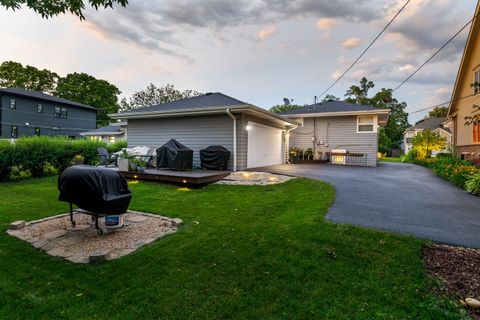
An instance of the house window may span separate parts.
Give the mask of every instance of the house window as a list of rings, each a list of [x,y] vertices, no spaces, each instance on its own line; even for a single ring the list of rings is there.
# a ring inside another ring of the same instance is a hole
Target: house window
[[[62,107],[61,109],[61,113],[60,117],[66,119],[67,117],[67,108]]]
[[[61,108],[59,107],[55,107],[54,110],[54,117],[56,118],[60,118],[61,116]]]
[[[10,109],[16,109],[16,100],[14,99],[10,99]]]
[[[480,143],[480,123],[475,123],[477,124],[473,124],[472,141],[474,143]]]
[[[37,104],[37,112],[39,113],[43,113],[43,104]]]
[[[115,143],[115,136],[109,136],[108,139],[108,143],[110,144]]]
[[[36,127],[35,130],[35,136],[40,136],[41,134],[41,129],[38,127]]]
[[[474,77],[473,82],[474,80],[473,89],[473,93],[476,94],[480,92],[480,69],[478,69],[474,71]]]
[[[13,125],[12,127],[11,125],[11,138],[17,138],[18,136],[18,130],[17,126]]]
[[[374,116],[358,116],[357,119],[357,133],[372,133],[376,132],[376,117]]]

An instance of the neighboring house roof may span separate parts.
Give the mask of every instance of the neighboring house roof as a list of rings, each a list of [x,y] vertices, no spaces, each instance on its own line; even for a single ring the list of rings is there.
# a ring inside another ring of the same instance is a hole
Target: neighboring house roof
[[[418,122],[413,126],[410,127],[406,129],[406,131],[427,130],[433,131],[434,130],[440,128],[446,131],[446,132],[450,132],[450,129],[448,128],[443,127],[443,123],[446,119],[443,117],[439,117],[437,118],[430,118],[424,119]]]
[[[94,110],[98,110],[97,108],[69,100],[61,98],[46,94],[42,92],[24,89],[22,88],[15,87],[13,88],[0,88],[0,93],[9,94],[24,97],[38,99],[51,102],[67,105],[88,109]]]
[[[112,125],[104,127],[98,128],[94,130],[89,131],[80,133],[80,135],[85,136],[98,136],[115,135],[119,135],[124,134],[124,129],[123,131],[121,127],[117,125]]]
[[[327,101],[311,105],[307,105],[301,108],[281,113],[283,115],[297,115],[302,114],[321,113],[344,112],[373,111],[377,111],[380,109],[365,105],[361,105],[349,103],[342,101]]]
[[[451,97],[448,111],[448,115],[452,116],[455,112],[457,101],[464,97],[459,97],[461,90],[463,84],[461,80],[463,74],[468,64],[467,62],[470,57],[470,54],[477,48],[474,48],[474,40],[477,39],[480,31],[480,19],[476,18],[480,12],[480,1],[478,1],[476,7],[475,11],[473,15],[473,21],[471,25],[460,63]]]
[[[209,93],[199,96],[179,100],[152,106],[150,106],[110,115],[113,119],[135,119],[186,116],[213,114],[227,114],[227,110],[231,112],[243,112],[251,114],[287,125],[295,125],[296,122],[274,113],[231,97],[219,92]]]
[[[379,126],[384,126],[387,122],[390,111],[389,109],[379,109],[371,106],[354,104],[341,101],[327,101],[311,105],[307,105],[301,108],[281,113],[284,116],[290,118],[298,118],[321,117],[347,116],[358,115],[378,115]]]

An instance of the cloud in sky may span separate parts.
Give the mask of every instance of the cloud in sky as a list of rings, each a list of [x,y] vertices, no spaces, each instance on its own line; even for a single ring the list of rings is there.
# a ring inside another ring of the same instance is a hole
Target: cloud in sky
[[[258,38],[260,41],[264,41],[268,38],[274,35],[277,31],[277,29],[275,25],[273,25],[261,30],[258,34]]]
[[[360,38],[354,37],[352,38],[347,39],[343,41],[342,41],[341,45],[344,49],[349,50],[356,48],[362,44],[362,40]]]
[[[115,6],[113,10],[88,11],[84,22],[66,14],[46,21],[26,9],[13,12],[0,9],[0,36],[9,43],[9,50],[0,50],[0,60],[14,60],[61,72],[83,71],[115,83],[127,95],[151,82],[158,84],[173,83],[182,89],[195,89],[201,91],[221,91],[264,107],[279,103],[285,95],[300,101],[310,101],[346,69],[358,55],[356,48],[369,42],[401,7],[406,0],[298,0],[134,0],[125,8]],[[456,31],[472,17],[475,1],[441,0],[416,0],[410,2],[406,9],[351,71],[329,92],[341,97],[349,85],[357,83],[364,75],[376,83],[376,88],[392,88],[404,79]],[[426,97],[439,94],[436,90],[450,88],[453,83],[466,36],[467,30],[419,73],[398,94],[398,98],[414,106],[426,101]],[[55,51],[50,47],[55,42]]]
[[[318,28],[323,29],[321,30],[326,30],[330,29],[333,26],[338,23],[337,19],[333,18],[322,18],[318,20],[317,23]]]

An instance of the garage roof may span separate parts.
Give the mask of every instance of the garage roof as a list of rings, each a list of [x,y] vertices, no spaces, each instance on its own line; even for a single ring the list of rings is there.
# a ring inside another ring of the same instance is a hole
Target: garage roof
[[[203,95],[147,107],[127,111],[109,115],[115,119],[134,119],[153,118],[168,117],[189,116],[226,113],[228,109],[233,113],[245,113],[250,114],[277,122],[281,122],[283,125],[292,126],[298,124],[294,121],[286,118],[281,115],[273,113],[267,110],[242,101],[231,97],[219,92],[209,93]]]

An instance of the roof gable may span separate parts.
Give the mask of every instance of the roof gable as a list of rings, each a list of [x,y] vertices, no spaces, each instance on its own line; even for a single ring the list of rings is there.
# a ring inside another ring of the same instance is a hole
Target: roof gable
[[[418,122],[413,126],[409,127],[406,131],[425,130],[430,130],[432,131],[439,128],[443,128],[443,122],[445,122],[446,118],[442,117],[437,117],[439,118],[430,118],[424,119]]]
[[[0,93],[9,94],[24,97],[42,100],[71,106],[94,110],[98,110],[97,108],[69,100],[61,98],[46,94],[42,92],[32,90],[28,90],[23,88],[14,87],[12,88],[0,88]]]
[[[473,16],[474,18],[470,28],[469,33],[462,56],[462,57],[456,78],[449,106],[448,115],[454,114],[458,99],[463,98],[459,96],[462,88],[466,85],[470,86],[472,81],[470,79],[468,84],[465,84],[466,79],[465,75],[469,60],[475,48],[474,43],[479,40],[480,34],[480,17],[476,15],[480,14],[480,2],[478,0],[474,15]]]

